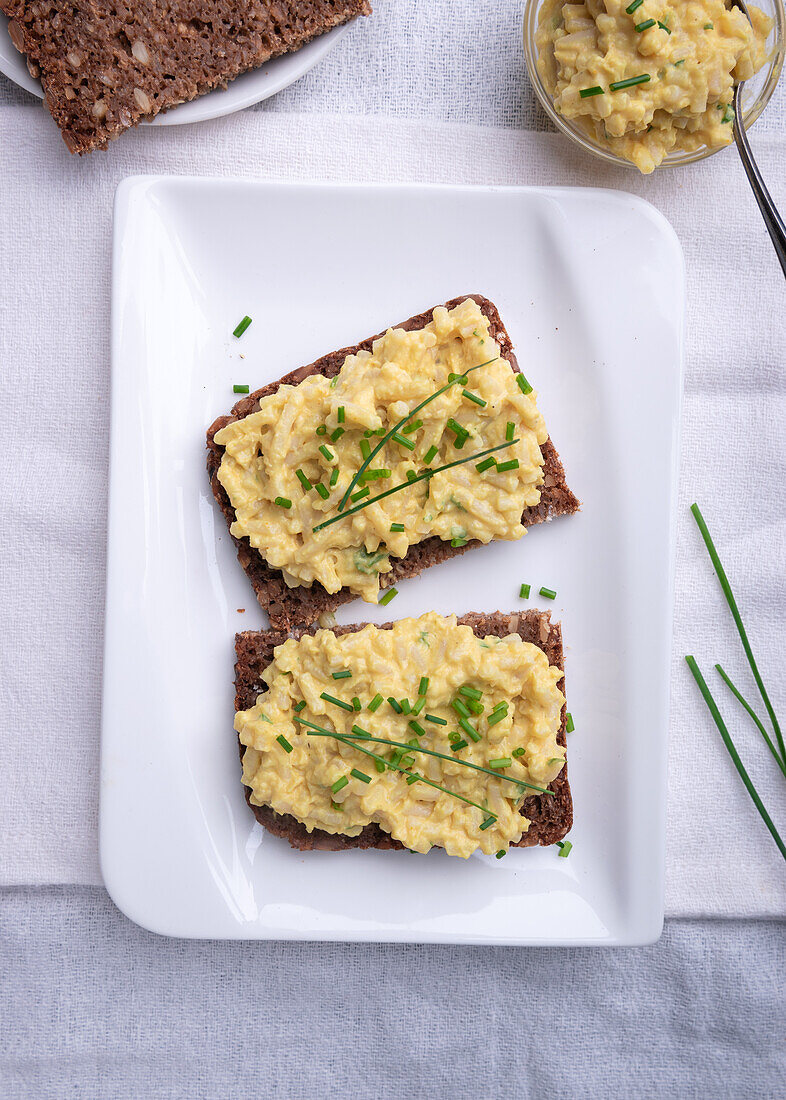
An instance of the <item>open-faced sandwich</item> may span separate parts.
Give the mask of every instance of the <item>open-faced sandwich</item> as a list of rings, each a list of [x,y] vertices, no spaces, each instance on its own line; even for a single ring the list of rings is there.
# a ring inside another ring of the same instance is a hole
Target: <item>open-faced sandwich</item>
[[[534,389],[519,370],[509,338],[494,304],[478,295],[450,301],[381,334],[326,356],[241,399],[230,415],[219,418],[208,431],[208,471],[213,489],[237,546],[239,558],[275,630],[307,625],[354,597],[386,603],[395,582],[483,543],[522,538],[528,526],[577,510],[580,504],[565,483],[564,471],[537,407]]]
[[[443,617],[433,612],[381,626],[370,624],[286,632],[246,632],[236,635],[236,726],[247,802],[261,824],[299,849],[406,848],[422,854],[435,847],[464,858],[476,851],[501,855],[511,846],[549,845],[562,840],[572,825],[572,804],[566,766],[566,712],[561,629],[546,612],[532,611]]]

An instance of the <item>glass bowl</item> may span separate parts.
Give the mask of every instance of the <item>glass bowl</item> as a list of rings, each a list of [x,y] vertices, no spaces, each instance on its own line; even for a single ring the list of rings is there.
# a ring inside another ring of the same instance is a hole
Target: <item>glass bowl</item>
[[[612,164],[638,171],[635,165],[598,144],[593,135],[577,120],[566,119],[556,111],[552,98],[537,71],[537,52],[535,37],[539,12],[544,0],[526,0],[524,16],[524,49],[527,68],[532,85],[547,114],[556,127],[584,150]],[[758,73],[744,84],[742,92],[744,122],[746,130],[759,118],[773,94],[784,65],[784,42],[786,38],[786,13],[783,0],[750,0],[775,21],[768,42],[771,51],[769,59]],[[700,160],[726,147],[704,147],[688,152],[681,151],[669,153],[658,167],[663,168],[689,164]]]

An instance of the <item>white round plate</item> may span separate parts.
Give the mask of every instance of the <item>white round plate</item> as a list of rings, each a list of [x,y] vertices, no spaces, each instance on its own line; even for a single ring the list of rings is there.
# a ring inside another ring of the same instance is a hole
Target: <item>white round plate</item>
[[[198,122],[229,114],[264,100],[291,85],[322,59],[338,42],[348,29],[350,24],[344,24],[317,38],[299,50],[272,60],[230,82],[226,90],[217,89],[192,101],[180,105],[156,117],[150,125],[167,126]],[[19,86],[41,99],[43,95],[40,83],[29,74],[24,56],[16,50],[7,32],[8,19],[0,14],[0,71]]]

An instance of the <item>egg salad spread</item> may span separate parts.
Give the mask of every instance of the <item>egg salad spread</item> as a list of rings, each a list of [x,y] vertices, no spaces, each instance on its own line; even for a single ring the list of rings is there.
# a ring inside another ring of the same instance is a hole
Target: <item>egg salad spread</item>
[[[296,386],[286,385],[259,401],[259,410],[222,428],[214,438],[224,449],[218,476],[236,513],[231,534],[247,538],[271,566],[280,570],[291,587],[321,583],[330,594],[346,587],[369,602],[377,602],[381,576],[391,570],[391,558],[403,558],[411,546],[433,535],[461,546],[468,540],[517,539],[524,535],[522,512],[540,501],[543,459],[540,448],[548,435],[530,386],[503,358],[476,301],[468,299],[451,310],[438,306],[430,323],[416,331],[391,329],[370,350],[348,356],[335,379],[313,374]],[[389,438],[359,479],[351,485],[367,456],[399,422],[442,387],[446,388]],[[319,525],[334,516],[349,487],[345,517],[319,530]],[[456,462],[452,467],[406,485],[425,471]],[[501,448],[476,463],[471,456],[492,448]],[[375,502],[374,498],[394,486],[408,486]]]
[[[478,849],[493,854],[520,840],[530,823],[517,809],[522,799],[545,789],[564,767],[565,749],[557,743],[564,697],[557,686],[563,675],[536,646],[516,635],[479,637],[454,617],[433,613],[398,621],[388,630],[371,625],[338,637],[330,629],[287,641],[275,649],[273,662],[262,675],[268,689],[250,709],[236,713],[235,728],[244,747],[243,782],[250,790],[250,802],[295,817],[308,828],[355,836],[372,821],[408,848],[425,854],[434,845],[465,859]]]
[[[759,8],[749,5],[752,23],[738,8],[728,8],[723,0],[585,0],[573,3],[545,0],[540,11],[536,40],[539,73],[553,100],[555,109],[567,119],[578,120],[594,141],[637,166],[644,173],[652,172],[671,151],[691,152],[704,146],[719,147],[732,142],[733,85],[754,75],[767,60],[766,41],[773,23]]]

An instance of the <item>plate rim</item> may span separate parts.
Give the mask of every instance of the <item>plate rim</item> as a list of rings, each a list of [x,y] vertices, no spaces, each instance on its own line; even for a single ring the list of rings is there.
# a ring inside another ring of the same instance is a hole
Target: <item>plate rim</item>
[[[123,236],[133,196],[141,189],[160,183],[196,188],[206,184],[228,190],[233,188],[317,192],[332,190],[434,192],[569,194],[599,194],[618,203],[638,207],[668,237],[677,269],[681,323],[679,327],[675,381],[677,386],[669,488],[668,573],[668,626],[673,624],[673,610],[680,443],[684,389],[686,308],[684,255],[678,236],[668,219],[647,200],[612,188],[543,187],[520,185],[487,185],[426,183],[294,182],[263,181],[215,176],[178,176],[152,173],[128,177],[119,183],[115,197],[113,239],[112,308],[112,370],[114,375],[117,352],[118,273]],[[419,943],[449,943],[457,945],[633,946],[651,944],[662,934],[664,915],[668,727],[660,739],[659,763],[661,796],[657,804],[658,844],[653,846],[652,874],[656,880],[659,903],[646,918],[639,917],[634,932],[605,938],[573,937],[542,937],[512,938],[503,934],[479,938],[471,933],[420,933],[403,924],[398,935],[386,929],[375,931],[347,929],[329,932],[256,928],[250,936],[246,927],[236,935],[212,934],[214,938],[275,941]],[[191,939],[206,938],[145,917],[124,893],[107,861],[104,843],[104,789],[101,783],[101,869],[110,897],[127,916],[143,927],[158,934]],[[665,657],[666,676],[664,705],[668,716],[671,690],[670,669],[674,635],[670,629]],[[111,516],[107,526],[107,563],[109,567],[112,527]],[[105,667],[108,659],[108,630],[105,634]],[[102,714],[102,763],[104,747],[104,723]],[[106,710],[106,700],[102,691],[102,713]],[[110,509],[111,505],[112,474],[110,470]],[[109,603],[107,599],[106,617],[108,626]],[[115,407],[113,398],[112,417],[114,422]]]

